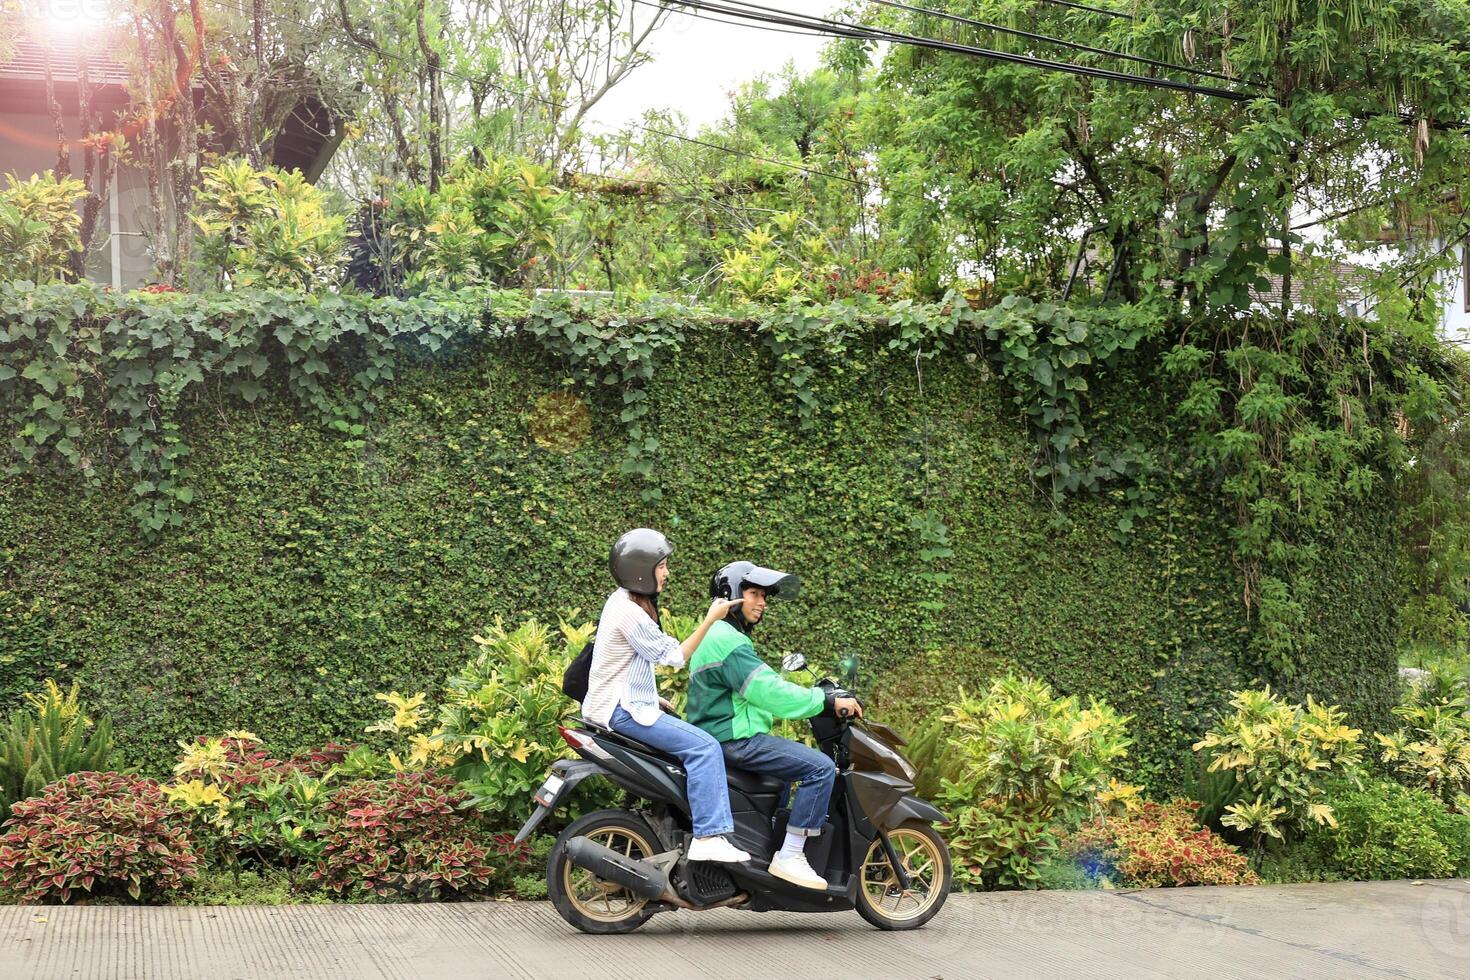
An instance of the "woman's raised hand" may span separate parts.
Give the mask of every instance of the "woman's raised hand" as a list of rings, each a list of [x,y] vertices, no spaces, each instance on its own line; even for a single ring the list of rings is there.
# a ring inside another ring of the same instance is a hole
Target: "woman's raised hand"
[[[730,611],[743,603],[743,599],[728,600],[722,599],[713,599],[705,618],[707,624],[712,624],[724,619]]]
[[[703,640],[708,630],[716,623],[724,619],[730,610],[740,605],[744,599],[731,600],[715,599],[711,604],[703,620],[693,633],[684,640],[680,646],[686,658],[692,657],[694,652]]]

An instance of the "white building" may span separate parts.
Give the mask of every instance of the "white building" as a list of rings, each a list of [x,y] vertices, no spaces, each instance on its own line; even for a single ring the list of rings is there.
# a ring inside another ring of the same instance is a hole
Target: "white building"
[[[1434,279],[1440,287],[1442,296],[1439,334],[1441,338],[1463,348],[1470,349],[1470,250],[1463,243],[1450,247],[1457,260],[1452,267],[1439,271]]]

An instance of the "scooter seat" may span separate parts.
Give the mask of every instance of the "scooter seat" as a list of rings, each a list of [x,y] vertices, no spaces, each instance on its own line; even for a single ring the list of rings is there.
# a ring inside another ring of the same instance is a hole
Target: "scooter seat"
[[[726,766],[727,781],[730,786],[750,795],[772,795],[780,793],[786,784],[783,780],[763,774]]]
[[[732,767],[726,764],[727,781],[730,786],[750,795],[772,795],[780,793],[785,784],[781,779]],[[639,739],[618,733],[583,718],[584,726],[606,738],[622,742],[650,755],[672,768],[682,772],[682,763],[676,756],[651,746]]]

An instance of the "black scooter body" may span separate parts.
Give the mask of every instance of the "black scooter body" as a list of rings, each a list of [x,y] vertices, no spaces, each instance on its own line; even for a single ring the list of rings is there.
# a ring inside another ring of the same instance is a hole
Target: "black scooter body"
[[[736,846],[752,854],[752,861],[741,864],[690,863],[680,858],[669,881],[686,904],[696,908],[716,905],[744,893],[743,907],[756,911],[834,912],[853,909],[860,882],[857,864],[868,854],[879,833],[908,821],[947,822],[940,810],[913,794],[913,783],[892,773],[854,770],[848,758],[847,743],[852,730],[847,723],[819,716],[811,721],[819,746],[839,762],[824,832],[808,840],[806,854],[809,864],[829,882],[825,891],[801,887],[770,875],[766,868],[784,835],[787,812],[782,806],[783,784],[779,779],[726,767]],[[516,839],[525,839],[578,781],[596,773],[648,803],[646,814],[665,851],[684,851],[691,831],[686,775],[679,760],[603,727],[586,722],[564,734],[583,760],[558,764],[564,781],[549,798],[538,797],[538,808]]]

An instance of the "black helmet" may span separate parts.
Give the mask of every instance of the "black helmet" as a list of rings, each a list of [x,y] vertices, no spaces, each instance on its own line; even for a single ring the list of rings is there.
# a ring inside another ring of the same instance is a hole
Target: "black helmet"
[[[658,592],[655,567],[672,553],[674,547],[662,533],[646,528],[638,528],[625,533],[612,547],[609,557],[609,569],[619,585],[633,593],[651,596]]]
[[[762,567],[748,561],[736,561],[726,565],[713,575],[710,590],[711,598],[724,599],[741,599],[745,586],[755,586],[765,589],[768,598],[795,598],[800,592],[801,583],[797,576],[780,571]],[[737,626],[748,633],[750,626],[741,612],[740,606],[730,612]]]

